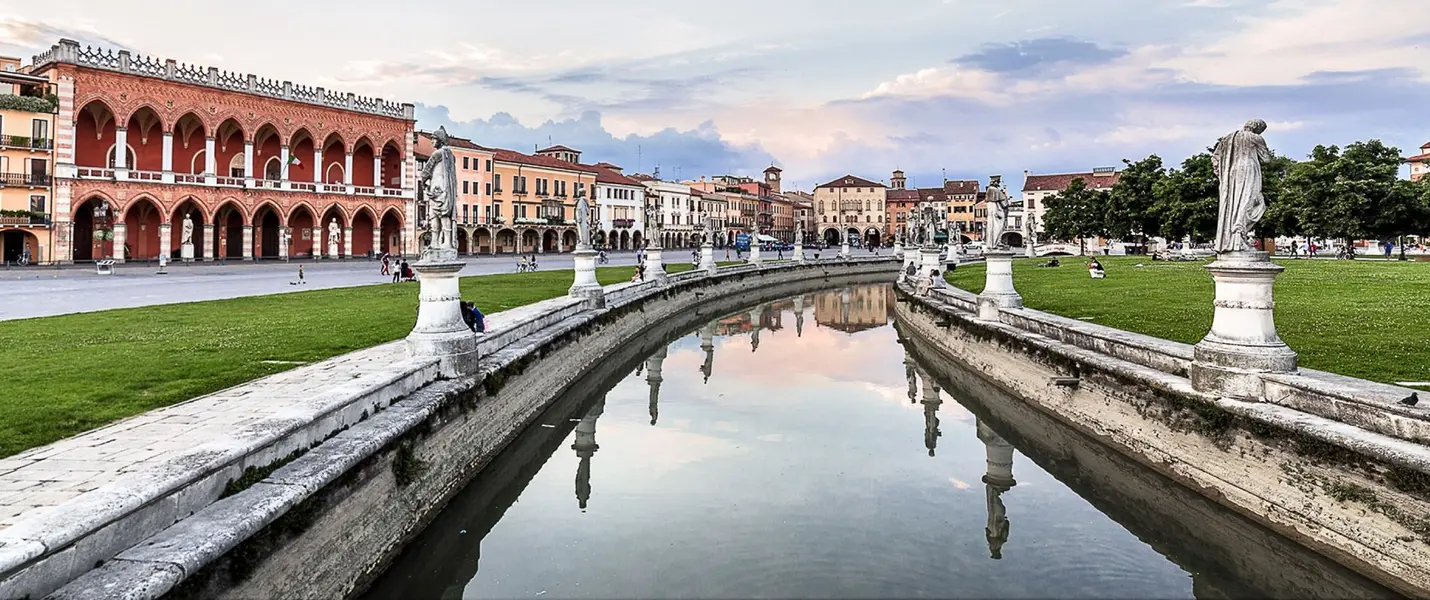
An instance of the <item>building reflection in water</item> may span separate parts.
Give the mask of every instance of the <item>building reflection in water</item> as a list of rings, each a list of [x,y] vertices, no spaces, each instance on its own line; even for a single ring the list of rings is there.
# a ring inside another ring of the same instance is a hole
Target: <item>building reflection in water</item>
[[[1010,525],[1001,496],[1016,484],[1012,472],[1014,447],[996,433],[979,419],[976,423],[977,436],[985,445],[987,468],[982,480],[985,484],[988,520],[985,530],[991,558],[1001,560],[1003,544],[1008,540]]]
[[[815,320],[818,325],[852,334],[862,331],[885,326],[892,319],[893,295],[892,288],[883,286],[861,286],[850,288],[844,288],[835,293],[823,293],[814,295]]]
[[[650,422],[652,426],[656,425],[658,417],[658,407],[660,386],[662,381],[662,364],[667,356],[668,346],[662,346],[643,363],[646,369],[646,380],[649,386],[649,410]]]

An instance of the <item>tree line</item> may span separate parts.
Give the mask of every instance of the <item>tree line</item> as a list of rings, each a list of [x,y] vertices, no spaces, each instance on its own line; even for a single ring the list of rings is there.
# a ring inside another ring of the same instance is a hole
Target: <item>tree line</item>
[[[1402,160],[1400,150],[1375,139],[1342,147],[1317,145],[1302,162],[1278,155],[1263,167],[1263,192],[1268,207],[1256,230],[1257,238],[1304,237],[1344,240],[1348,247],[1354,239],[1397,241],[1403,250],[1404,236],[1426,237],[1430,232],[1430,177],[1414,182],[1397,177]],[[1050,238],[1068,240],[1099,237],[1137,242],[1145,248],[1149,236],[1176,242],[1187,238],[1199,243],[1215,238],[1218,208],[1218,183],[1210,148],[1183,161],[1179,167],[1166,167],[1156,154],[1135,162],[1126,158],[1118,182],[1109,190],[1090,190],[1082,179],[1074,180],[1067,190],[1046,199],[1043,229]]]

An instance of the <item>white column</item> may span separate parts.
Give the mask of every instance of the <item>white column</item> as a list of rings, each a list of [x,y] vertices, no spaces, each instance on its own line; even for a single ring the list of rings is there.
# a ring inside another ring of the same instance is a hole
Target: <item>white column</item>
[[[314,149],[314,160],[313,164],[314,174],[313,182],[317,183],[323,183],[322,154],[321,150]]]
[[[127,128],[120,127],[116,129],[116,138],[114,158],[114,168],[118,171],[127,171],[128,156],[127,141]]]
[[[167,261],[171,254],[171,224],[166,222],[161,224],[159,228],[159,255]]]
[[[244,155],[245,187],[252,188],[255,177],[254,170],[254,146],[252,141],[246,141],[245,146]]]
[[[408,160],[403,160],[400,164],[400,181],[398,187],[404,189],[407,183],[408,171]]]
[[[343,229],[343,238],[341,241],[341,245],[340,252],[342,257],[348,258],[352,258],[352,241],[353,229],[350,227]]]
[[[375,256],[381,254],[381,230],[380,225],[374,228],[372,235],[372,249]]]
[[[349,186],[353,185],[353,176],[352,172],[353,160],[353,152],[348,152],[345,156],[344,179],[344,183]]]
[[[326,251],[325,245],[323,239],[323,229],[319,227],[315,227],[311,229],[312,243],[312,254],[313,258],[318,259],[322,258]]]
[[[113,237],[112,244],[114,249],[112,258],[118,263],[123,263],[125,260],[123,248],[126,242],[127,224],[121,221],[113,224]],[[89,240],[84,240],[83,243],[93,243],[93,239]],[[75,240],[75,243],[81,243],[81,240]],[[97,256],[94,258],[105,258],[102,256]]]
[[[291,235],[291,230],[285,226],[280,226],[278,235],[279,255],[282,259],[287,260],[289,257],[289,245],[288,240]]]
[[[382,178],[382,161],[381,154],[375,154],[373,162],[373,179],[374,187],[379,188],[385,187]]]
[[[280,179],[285,182],[284,189],[287,189],[286,183],[289,179],[290,148],[286,145],[282,145],[280,151]]]
[[[161,176],[164,183],[173,183],[173,133],[165,131],[162,136],[162,147],[161,168],[163,172]]]
[[[205,138],[205,166],[204,171],[206,184],[212,185],[216,183],[216,178],[217,172],[215,150],[215,139],[210,136]]]
[[[211,224],[204,224],[202,238],[200,242],[203,260],[207,262],[213,261],[216,253],[214,238],[214,226]]]
[[[253,258],[253,225],[244,225],[242,228],[242,259],[250,262]]]

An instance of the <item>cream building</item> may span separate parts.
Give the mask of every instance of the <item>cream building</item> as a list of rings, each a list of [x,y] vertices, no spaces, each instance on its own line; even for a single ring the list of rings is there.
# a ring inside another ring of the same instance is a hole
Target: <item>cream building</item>
[[[885,219],[886,185],[851,175],[847,175],[815,187],[814,193],[814,209],[816,213],[820,240],[829,245],[839,245],[846,235],[852,244],[865,246],[879,245],[884,233]]]

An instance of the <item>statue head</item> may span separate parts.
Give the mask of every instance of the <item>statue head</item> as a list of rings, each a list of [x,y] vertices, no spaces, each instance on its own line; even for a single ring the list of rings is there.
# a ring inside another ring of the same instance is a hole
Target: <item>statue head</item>
[[[1252,119],[1245,122],[1244,129],[1253,133],[1260,134],[1266,130],[1267,126],[1266,122],[1261,119]]]
[[[449,140],[449,136],[445,130],[445,126],[441,126],[433,133],[434,147],[439,148],[446,146]]]
[[[990,175],[989,177],[990,181],[989,186],[992,187],[1001,185],[1001,175]]]

